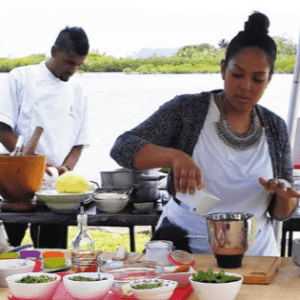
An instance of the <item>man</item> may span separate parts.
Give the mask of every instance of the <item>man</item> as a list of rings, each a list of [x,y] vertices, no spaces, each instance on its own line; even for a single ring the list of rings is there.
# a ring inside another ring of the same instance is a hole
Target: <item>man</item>
[[[51,52],[51,58],[38,65],[28,66],[16,68],[10,72],[7,78],[3,83],[0,94],[0,143],[10,152],[14,150],[18,135],[24,135],[24,145],[26,145],[33,133],[36,126],[43,127],[44,131],[39,141],[36,152],[47,154],[47,165],[56,166],[60,175],[73,169],[78,161],[84,147],[88,146],[87,125],[87,101],[80,86],[69,81],[71,77],[85,61],[89,50],[89,42],[85,31],[79,27],[66,28],[59,33]],[[67,227],[43,225],[39,228],[31,225],[31,232],[35,247],[52,248],[59,248],[58,235],[67,233]],[[20,245],[27,227],[20,224],[4,224],[12,246]],[[39,244],[37,244],[37,234],[40,230]]]

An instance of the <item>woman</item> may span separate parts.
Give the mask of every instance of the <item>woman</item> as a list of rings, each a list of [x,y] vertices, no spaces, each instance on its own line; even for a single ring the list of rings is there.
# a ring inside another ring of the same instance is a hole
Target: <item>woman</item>
[[[290,146],[285,122],[281,118],[265,108],[257,104],[272,78],[276,56],[276,44],[268,34],[269,20],[265,15],[257,12],[250,16],[244,30],[238,33],[228,45],[225,59],[221,64],[221,72],[224,83],[224,89],[190,95],[181,95],[166,103],[148,119],[134,129],[121,135],[117,140],[110,155],[121,165],[127,168],[142,169],[169,167],[168,189],[172,199],[168,202],[160,219],[153,239],[165,239],[172,240],[177,248],[197,253],[207,253],[211,252],[207,239],[206,219],[192,212],[182,203],[175,198],[176,192],[193,195],[197,189],[204,188],[221,200],[209,213],[230,211],[252,213],[258,222],[256,238],[253,247],[245,254],[252,255],[278,255],[275,237],[272,225],[272,219],[283,220],[291,216],[297,206],[299,194],[292,187],[293,182]]]

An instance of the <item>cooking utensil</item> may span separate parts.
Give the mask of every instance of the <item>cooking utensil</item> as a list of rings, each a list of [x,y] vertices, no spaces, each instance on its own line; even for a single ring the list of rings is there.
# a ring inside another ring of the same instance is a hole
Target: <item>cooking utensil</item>
[[[35,129],[33,134],[29,142],[23,151],[23,155],[32,155],[34,154],[38,144],[40,138],[44,130],[42,127],[38,127],[38,125]]]
[[[130,197],[133,202],[154,202],[161,198],[161,193],[158,188],[158,184],[165,176],[160,174],[154,170],[133,170],[122,168],[111,171],[107,171],[101,172],[101,184],[102,188],[106,189],[117,190],[121,190],[125,191],[131,190]]]
[[[210,214],[206,216],[209,243],[212,251],[217,259],[218,266],[222,268],[236,268],[241,267],[243,257],[245,252],[250,249],[255,239],[256,227],[256,220],[252,214],[238,213],[217,213],[213,214]]]
[[[21,135],[20,135],[17,140],[17,142],[15,148],[10,154],[10,156],[16,156],[21,155],[21,150],[23,143],[24,137]]]

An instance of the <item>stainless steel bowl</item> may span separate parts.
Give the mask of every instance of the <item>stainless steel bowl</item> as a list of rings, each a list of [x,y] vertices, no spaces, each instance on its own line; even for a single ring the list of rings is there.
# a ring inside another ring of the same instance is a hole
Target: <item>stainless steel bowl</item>
[[[218,213],[214,214],[210,214],[206,216],[208,233],[208,238],[211,249],[217,260],[219,267],[226,268],[233,268],[240,267],[245,252],[250,249],[254,241],[256,232],[256,220],[252,214],[238,213]]]

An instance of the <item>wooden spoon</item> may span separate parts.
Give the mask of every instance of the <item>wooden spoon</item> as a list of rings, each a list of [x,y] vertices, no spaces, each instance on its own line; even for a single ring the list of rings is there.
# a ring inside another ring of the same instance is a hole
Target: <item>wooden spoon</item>
[[[25,148],[22,153],[22,155],[34,155],[40,138],[44,130],[42,127],[38,127],[38,125],[35,129],[33,134],[29,142]]]

